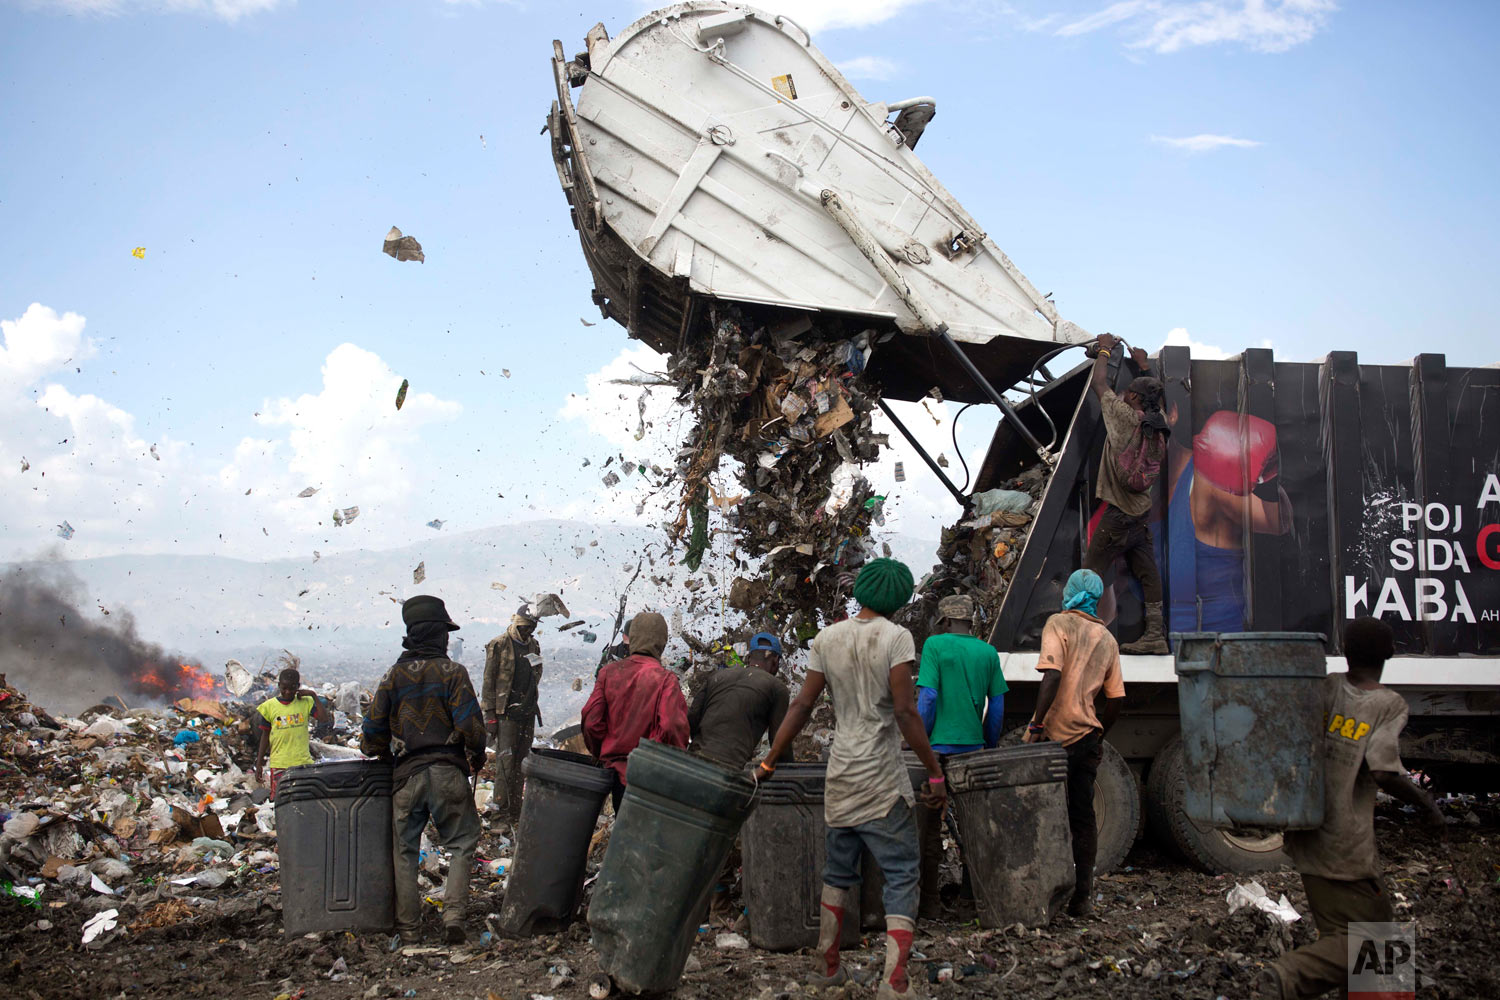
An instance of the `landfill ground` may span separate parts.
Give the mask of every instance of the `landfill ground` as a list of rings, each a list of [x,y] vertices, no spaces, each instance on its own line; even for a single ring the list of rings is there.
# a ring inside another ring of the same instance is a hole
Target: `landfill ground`
[[[36,909],[14,898],[0,899],[0,994],[12,997],[186,997],[285,998],[442,997],[517,1000],[585,997],[593,963],[583,922],[558,935],[450,950],[432,940],[392,953],[386,936],[331,933],[287,939],[281,929],[276,874],[247,871],[215,891],[172,885],[170,869],[139,864],[113,897],[49,884]],[[915,997],[1238,997],[1254,995],[1254,974],[1285,947],[1312,939],[1311,920],[1305,916],[1283,932],[1264,914],[1246,910],[1228,916],[1224,895],[1241,878],[1204,876],[1139,845],[1120,872],[1099,879],[1097,913],[1084,921],[1060,916],[1048,928],[981,930],[959,908],[945,921],[919,923],[912,969]],[[1418,921],[1419,997],[1453,998],[1500,997],[1500,978],[1492,961],[1500,943],[1499,808],[1491,801],[1450,807],[1449,843],[1439,846],[1415,817],[1383,804],[1377,819],[1388,881],[1404,917]],[[797,985],[810,957],[716,946],[721,926],[700,932],[677,998],[873,997],[872,987],[856,985],[820,991]],[[469,935],[478,939],[501,901],[498,882],[476,872]],[[1257,876],[1273,899],[1284,892],[1302,914],[1308,913],[1297,876],[1286,870]],[[119,909],[119,928],[89,947],[80,944],[83,922],[106,906]],[[858,966],[879,966],[883,939],[875,933],[848,955]],[[489,833],[479,854],[496,856]],[[936,982],[945,966],[953,978]]]

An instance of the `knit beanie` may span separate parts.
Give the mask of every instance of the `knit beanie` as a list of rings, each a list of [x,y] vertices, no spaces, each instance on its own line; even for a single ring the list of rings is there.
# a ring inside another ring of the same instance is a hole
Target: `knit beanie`
[[[861,605],[883,615],[890,615],[908,602],[913,594],[913,579],[910,569],[904,564],[894,559],[882,558],[871,561],[862,569],[855,581],[852,595]]]

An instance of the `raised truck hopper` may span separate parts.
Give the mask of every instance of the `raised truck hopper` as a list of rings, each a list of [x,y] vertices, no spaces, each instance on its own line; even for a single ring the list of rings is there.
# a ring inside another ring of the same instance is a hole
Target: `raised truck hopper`
[[[555,41],[553,63],[557,94],[548,119],[554,159],[595,284],[594,299],[604,314],[659,351],[669,354],[700,332],[709,298],[798,313],[836,314],[891,335],[874,354],[867,373],[889,398],[916,400],[936,385],[948,400],[994,403],[1014,416],[1001,391],[1030,376],[1049,353],[1089,339],[1089,333],[1064,319],[912,151],[937,109],[929,96],[889,103],[867,101],[817,49],[793,19],[717,2],[688,2],[653,11],[610,40],[602,24],[588,32],[585,50],[569,60]],[[1047,459],[1042,441],[1030,445]]]

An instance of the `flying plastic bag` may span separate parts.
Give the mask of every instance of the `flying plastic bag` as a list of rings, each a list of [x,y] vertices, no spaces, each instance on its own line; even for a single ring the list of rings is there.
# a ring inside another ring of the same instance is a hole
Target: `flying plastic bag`
[[[249,671],[235,659],[231,659],[226,662],[225,669],[225,685],[229,693],[237,697],[241,697],[249,691],[253,684],[253,678]]]
[[[539,618],[557,616],[572,617],[559,595],[552,593],[544,593],[534,596],[530,603],[532,607],[532,614]]]

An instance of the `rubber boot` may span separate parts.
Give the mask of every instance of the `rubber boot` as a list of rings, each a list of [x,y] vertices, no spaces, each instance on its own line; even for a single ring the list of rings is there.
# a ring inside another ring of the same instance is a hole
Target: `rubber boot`
[[[912,947],[915,923],[911,918],[887,915],[887,921],[885,965],[875,1000],[896,1000],[910,995],[907,965]]]
[[[1134,642],[1120,646],[1119,650],[1122,654],[1133,655],[1164,655],[1170,652],[1164,633],[1162,602],[1145,604],[1145,632]]]
[[[829,986],[841,984],[847,981],[848,975],[840,961],[840,944],[845,913],[851,896],[850,890],[826,885],[822,887],[819,913],[820,917],[819,936],[815,951],[817,965],[807,980],[810,985]]]

